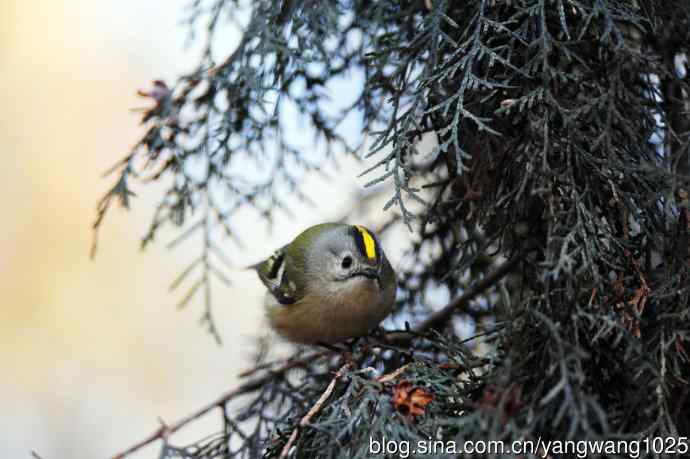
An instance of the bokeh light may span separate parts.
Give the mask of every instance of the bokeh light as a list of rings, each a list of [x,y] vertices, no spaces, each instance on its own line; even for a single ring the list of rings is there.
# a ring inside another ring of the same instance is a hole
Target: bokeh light
[[[142,131],[131,109],[146,104],[135,93],[156,78],[168,79],[193,67],[199,47],[183,48],[188,32],[180,23],[184,1],[31,1],[7,0],[0,2],[0,206],[2,210],[0,237],[0,386],[0,458],[28,458],[32,449],[46,459],[109,457],[156,429],[158,416],[170,422],[202,405],[233,385],[237,373],[249,365],[254,341],[262,332],[259,283],[253,274],[239,270],[230,277],[243,288],[216,289],[216,313],[225,343],[220,348],[196,322],[202,311],[198,300],[179,313],[174,307],[177,297],[168,293],[168,284],[200,248],[191,241],[170,252],[162,239],[142,253],[137,249],[159,195],[154,188],[143,190],[130,211],[110,211],[101,231],[99,253],[94,262],[88,259],[96,201],[111,183],[100,174],[127,152]],[[299,219],[280,219],[272,232],[250,217],[240,225],[247,234],[244,251],[230,250],[238,266],[249,264],[284,243],[306,225],[342,214],[348,205],[347,192],[352,183],[333,186],[316,179],[305,186],[324,200],[327,210],[298,208]],[[196,439],[219,428],[218,418],[210,416],[180,433],[180,441]],[[155,457],[156,447],[145,449],[133,457]],[[224,39],[229,48],[237,36],[230,31]]]

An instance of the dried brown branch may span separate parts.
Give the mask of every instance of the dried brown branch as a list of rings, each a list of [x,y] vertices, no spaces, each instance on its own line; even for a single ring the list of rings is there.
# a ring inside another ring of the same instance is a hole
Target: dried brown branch
[[[520,251],[510,259],[497,268],[491,273],[473,285],[459,297],[441,309],[432,314],[414,328],[417,333],[425,332],[434,329],[439,329],[456,313],[465,309],[469,302],[477,296],[498,283],[504,277],[511,272],[518,263],[522,260],[524,253]]]
[[[114,456],[113,459],[121,459],[149,444],[176,432],[187,424],[203,416],[215,408],[222,408],[230,400],[258,389],[266,382],[276,375],[310,362],[327,354],[328,350],[311,354],[300,359],[287,359],[277,368],[268,371],[263,375],[223,394],[212,402],[185,417],[170,425],[163,425],[144,439],[122,452]],[[522,258],[522,252],[520,252],[475,284],[461,296],[430,316],[418,325],[410,332],[399,332],[391,333],[386,336],[386,342],[402,345],[409,343],[415,335],[434,329],[438,329],[442,326],[456,313],[464,308],[475,297],[493,286],[512,270]],[[281,362],[277,361],[261,365],[242,373],[240,377],[246,377]],[[318,410],[309,416],[310,412],[300,423],[300,427],[305,426]],[[339,378],[347,364],[337,374],[331,383],[335,386],[335,381]],[[298,428],[293,432],[293,436],[297,436]],[[318,401],[314,407],[320,406]]]
[[[378,382],[383,383],[389,382],[395,379],[396,378],[405,371],[406,371],[410,364],[411,363],[408,363],[387,374],[383,375],[378,378],[377,379]]]
[[[143,439],[120,453],[113,456],[113,459],[122,459],[155,441],[163,439],[172,434],[191,422],[205,415],[216,408],[223,409],[224,405],[231,400],[241,395],[253,392],[260,388],[265,383],[276,376],[296,367],[318,358],[327,353],[326,351],[308,355],[303,359],[288,360],[279,367],[272,370],[268,371],[260,377],[246,382],[233,389],[226,392],[214,400],[190,414],[169,425],[162,422],[159,428]]]
[[[290,450],[297,439],[300,430],[309,424],[311,420],[322,408],[325,403],[331,395],[337,382],[349,368],[352,364],[348,362],[339,369],[325,390],[317,401],[307,413],[300,421],[293,431],[290,437],[281,452],[280,459],[284,459],[288,457]]]
[[[439,310],[433,313],[420,323],[413,327],[410,332],[401,332],[389,333],[386,337],[386,341],[391,344],[402,345],[409,343],[415,336],[431,330],[437,330],[444,326],[454,314],[467,311],[467,307],[470,301],[496,284],[504,277],[511,272],[522,259],[524,255],[524,251],[520,251],[511,258],[505,262],[488,275],[476,283],[467,290],[462,295]]]
[[[148,436],[122,452],[113,456],[113,459],[122,459],[155,441],[166,438],[189,423],[203,416],[215,408],[222,408],[225,403],[240,395],[251,392],[259,388],[264,381],[268,380],[269,376],[265,376],[254,381],[250,381],[236,388],[225,393],[211,403],[184,417],[170,425],[161,424],[159,428]]]
[[[242,372],[238,375],[241,378],[246,378],[255,374],[260,371],[269,369],[275,365],[282,364],[281,368],[289,364],[293,364],[292,368],[309,363],[332,352],[331,350],[325,350],[313,353],[298,359],[293,357],[285,358],[263,363]]]

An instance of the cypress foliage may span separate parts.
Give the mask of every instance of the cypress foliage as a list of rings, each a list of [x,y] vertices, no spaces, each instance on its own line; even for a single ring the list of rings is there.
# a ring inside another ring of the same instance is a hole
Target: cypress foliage
[[[113,199],[128,206],[133,180],[170,181],[142,244],[149,244],[163,225],[180,227],[180,240],[197,231],[204,233],[202,255],[173,283],[178,285],[198,269],[202,272],[182,301],[206,289],[204,320],[215,335],[210,297],[210,278],[224,279],[222,245],[233,243],[217,238],[215,228],[223,228],[231,242],[235,212],[248,206],[267,218],[287,205],[282,197],[286,190],[301,198],[300,183],[305,174],[318,172],[322,162],[363,151],[371,166],[363,174],[391,194],[380,219],[382,233],[395,224],[411,228],[407,258],[414,261],[399,269],[399,300],[391,322],[409,326],[355,343],[351,363],[329,353],[298,350],[293,360],[259,368],[235,394],[222,400],[223,432],[183,448],[166,435],[161,458],[298,457],[369,457],[372,440],[454,440],[458,449],[469,440],[599,440],[690,437],[690,221],[688,195],[690,125],[687,51],[690,46],[689,0],[338,0],[258,0],[251,3],[242,40],[230,57],[217,63],[212,52],[213,33],[243,8],[237,0],[197,0],[191,5],[190,27],[209,26],[209,44],[196,70],[170,85],[158,81],[148,93],[155,105],[143,115],[148,131],[113,171],[118,179],[99,205],[96,230]],[[310,135],[326,155],[305,152],[286,129],[286,112],[297,110],[308,122]],[[346,107],[333,107],[327,91],[342,78],[360,82]],[[444,310],[430,308],[430,297],[443,288],[454,298]],[[257,179],[235,164],[252,160],[269,172]],[[342,124],[354,119],[361,125],[357,135],[345,134]],[[432,137],[432,151],[420,150],[422,136]]]

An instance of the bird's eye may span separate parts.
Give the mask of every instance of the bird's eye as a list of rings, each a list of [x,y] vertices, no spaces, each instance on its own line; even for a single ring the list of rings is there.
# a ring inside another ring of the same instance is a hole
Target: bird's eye
[[[343,269],[349,269],[352,265],[352,263],[353,261],[351,256],[347,255],[342,260],[341,265]]]

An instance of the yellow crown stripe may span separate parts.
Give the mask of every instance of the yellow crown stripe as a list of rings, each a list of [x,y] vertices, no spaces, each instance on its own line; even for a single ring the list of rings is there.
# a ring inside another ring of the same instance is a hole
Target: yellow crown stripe
[[[362,234],[365,250],[367,257],[371,259],[376,259],[376,246],[375,241],[371,234],[370,234],[368,230],[361,226],[356,225],[357,230]]]

